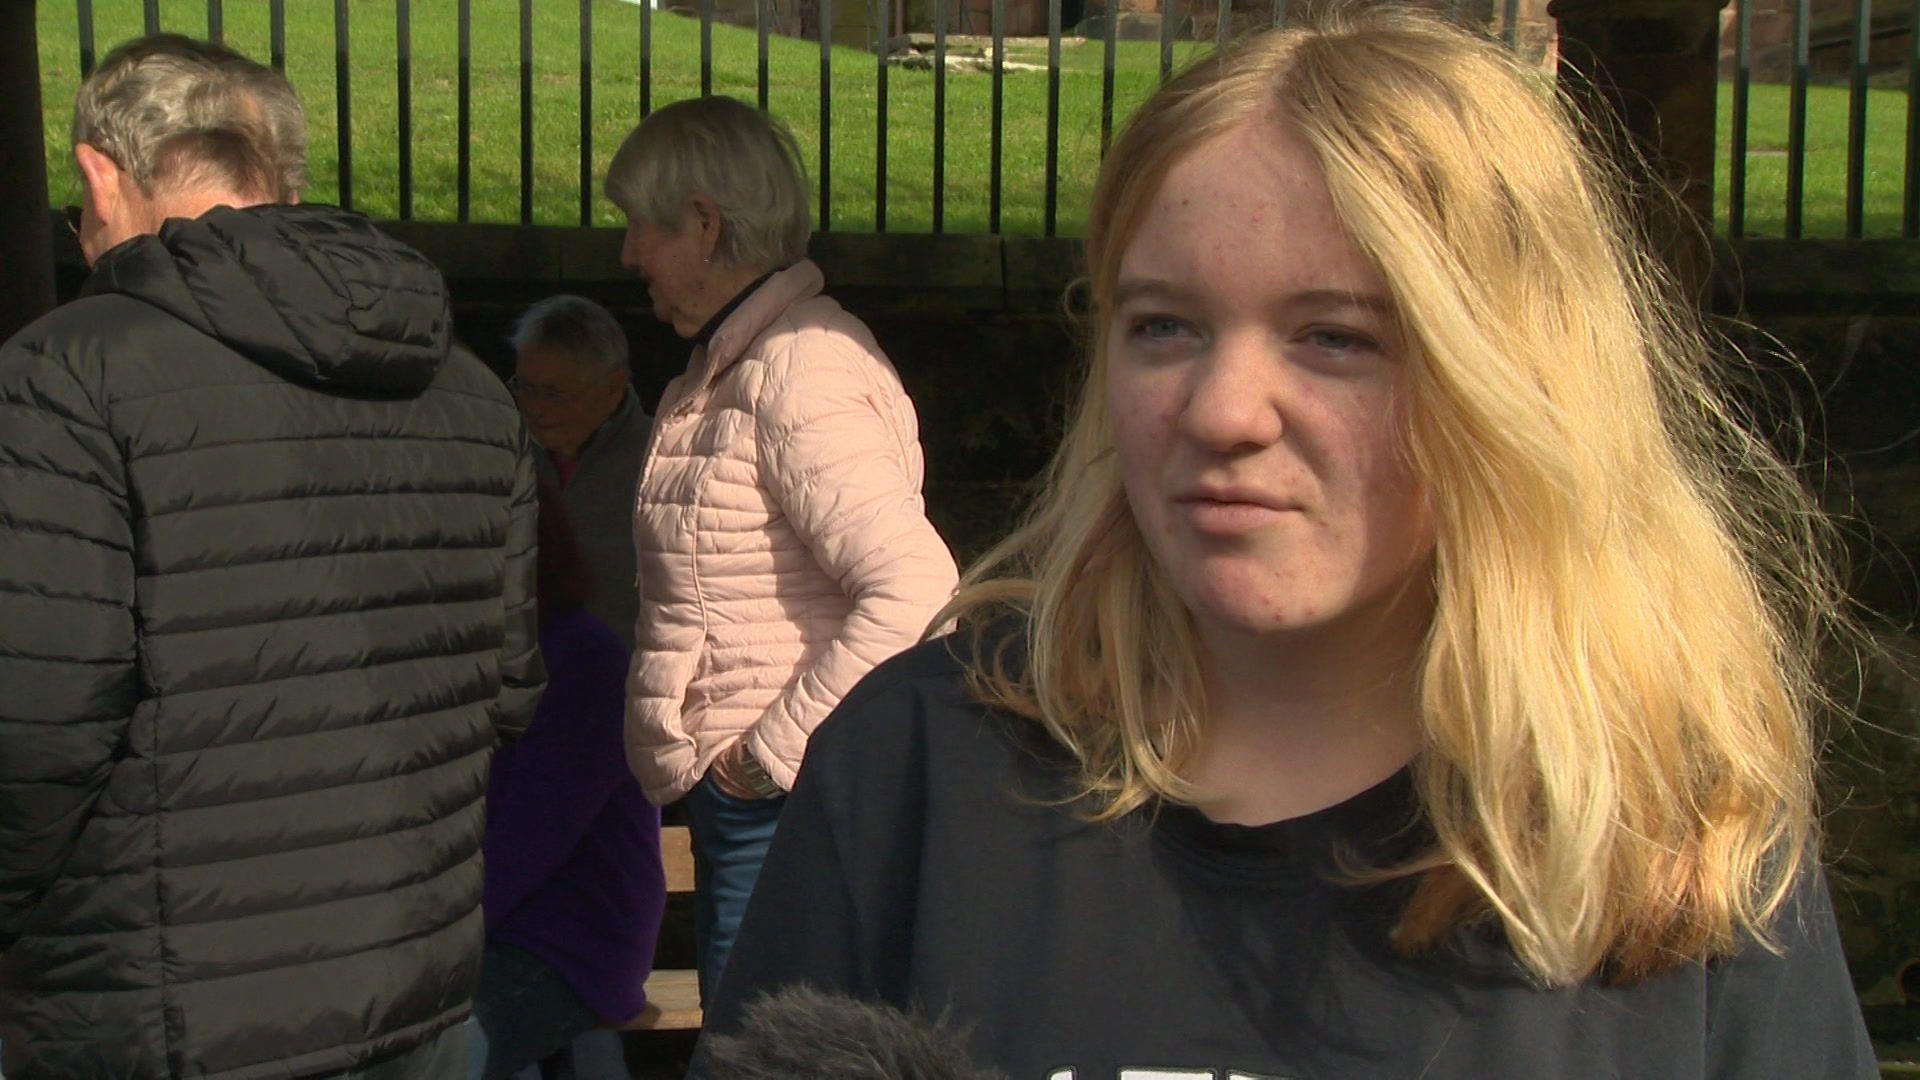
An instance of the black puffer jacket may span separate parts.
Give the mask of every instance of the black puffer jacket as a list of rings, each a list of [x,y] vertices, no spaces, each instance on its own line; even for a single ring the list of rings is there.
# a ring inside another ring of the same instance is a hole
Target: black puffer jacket
[[[215,209],[106,254],[79,299],[33,324],[0,349],[0,1045],[6,1077],[291,1077],[348,1069],[413,1047],[466,1017],[479,959],[483,791],[497,731],[524,728],[542,683],[533,606],[534,488],[525,435],[507,390],[471,356],[450,348],[445,285],[431,264],[355,215],[325,207]]]

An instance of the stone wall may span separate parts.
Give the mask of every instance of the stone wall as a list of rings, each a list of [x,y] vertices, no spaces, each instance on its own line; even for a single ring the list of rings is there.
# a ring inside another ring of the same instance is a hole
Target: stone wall
[[[1850,586],[1876,639],[1858,664],[1837,658],[1832,675],[1833,693],[1859,717],[1830,731],[1822,778],[1827,801],[1825,827],[1831,886],[1855,985],[1875,1034],[1895,1055],[1920,1058],[1920,677],[1920,385],[1920,319],[1914,315],[1920,294],[1920,247],[1890,241],[1804,244],[1768,240],[1743,245],[1744,307],[1734,299],[1731,274],[1723,278],[1717,306],[1759,325],[1735,334],[1751,356],[1782,347],[1805,363],[1803,374],[1784,367],[1766,399],[1777,412],[1803,422],[1811,463],[1806,475],[1840,523],[1848,544]]]
[[[1808,26],[1809,74],[1815,82],[1845,82],[1851,75],[1855,0],[1811,0]],[[1752,6],[1750,68],[1754,81],[1781,83],[1791,78],[1795,0],[1748,0]],[[1869,39],[1869,68],[1879,83],[1905,86],[1905,65],[1912,44],[1913,12],[1911,5],[1880,3],[1871,7]],[[1735,5],[1730,2],[1722,14],[1721,77],[1732,78],[1736,64]]]
[[[1853,588],[1889,656],[1920,659],[1920,584],[1920,316],[1920,244],[1753,241],[1716,251],[1719,274],[1713,304],[1727,329],[1752,356],[1785,349],[1805,365],[1770,364],[1752,399],[1789,451],[1804,442],[1808,477],[1846,528]],[[815,240],[834,295],[868,320],[898,366],[919,409],[927,452],[930,514],[964,559],[979,552],[1009,526],[1028,482],[1045,462],[1066,408],[1079,348],[1061,300],[1078,258],[1074,242],[980,237],[832,235]],[[1835,733],[1826,761],[1832,879],[1854,978],[1877,1034],[1889,1044],[1920,1043],[1920,1008],[1904,1005],[1896,976],[1920,954],[1920,686],[1889,660],[1871,658],[1862,676],[1836,675],[1837,695],[1858,701],[1862,720]],[[459,324],[478,349],[505,364],[505,327],[524,304],[560,288],[592,295],[613,307],[633,332],[638,384],[651,399],[681,365],[685,346],[650,319],[640,287],[616,265],[616,232],[485,227],[460,235],[443,226],[396,227],[447,267],[457,287]]]
[[[1176,36],[1182,40],[1210,40],[1217,36],[1223,0],[1061,0],[1063,33],[1099,36],[1110,6],[1120,13],[1123,37],[1158,39],[1161,19],[1177,19]],[[834,42],[868,50],[876,46],[880,3],[889,3],[896,48],[900,34],[932,32],[935,15],[934,0],[838,0],[832,5]],[[1515,40],[1524,56],[1550,70],[1554,59],[1555,25],[1546,12],[1548,0],[1518,0]],[[1408,4],[1443,11],[1464,23],[1501,32],[1506,0],[1403,0]],[[772,32],[817,39],[819,32],[818,0],[768,0]],[[1048,29],[1049,0],[1004,0],[1003,31],[1010,37],[1046,36]],[[947,0],[947,29],[955,34],[982,35],[990,33],[992,0]],[[1234,34],[1271,26],[1277,0],[1226,0]],[[760,0],[713,0],[712,11],[717,22],[754,27]],[[696,0],[672,0],[666,10],[697,17],[700,8]]]

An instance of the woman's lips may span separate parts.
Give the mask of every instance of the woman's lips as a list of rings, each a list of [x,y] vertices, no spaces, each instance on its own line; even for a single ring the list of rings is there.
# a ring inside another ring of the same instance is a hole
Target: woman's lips
[[[1177,500],[1177,506],[1191,528],[1201,534],[1220,537],[1234,537],[1243,535],[1278,521],[1295,509],[1272,503],[1235,498],[1188,497]]]

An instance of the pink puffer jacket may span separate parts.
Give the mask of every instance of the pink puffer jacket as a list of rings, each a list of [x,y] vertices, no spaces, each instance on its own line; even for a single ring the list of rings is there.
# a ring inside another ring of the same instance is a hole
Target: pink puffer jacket
[[[955,560],[925,516],[921,490],[923,462],[913,404],[865,325],[823,295],[819,268],[805,260],[769,278],[731,314],[664,393],[637,491],[634,529],[641,599],[628,692],[628,760],[651,801],[664,805],[691,790],[714,759],[740,737],[776,782],[790,788],[812,730],[873,666],[916,641],[957,583]]]

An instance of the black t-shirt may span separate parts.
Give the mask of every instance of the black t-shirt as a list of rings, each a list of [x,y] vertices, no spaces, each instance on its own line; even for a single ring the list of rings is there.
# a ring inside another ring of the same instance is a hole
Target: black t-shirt
[[[921,646],[877,668],[815,733],[708,1020],[710,1032],[735,1029],[743,1004],[772,989],[801,982],[941,1015],[970,1030],[975,1057],[1019,1080],[1212,1080],[1279,1077],[1870,1077],[1878,1075],[1818,873],[1777,924],[1782,957],[1753,945],[1729,960],[1681,968],[1626,988],[1587,983],[1553,991],[1533,985],[1494,932],[1462,930],[1432,956],[1405,959],[1387,941],[1407,885],[1354,886],[1339,879],[1333,850],[1384,858],[1424,842],[1406,774],[1316,814],[1262,827],[1223,826],[1188,808],[1166,807],[1105,825],[1089,824],[1061,802],[1066,764],[1034,723],[993,713],[969,696],[953,638]]]

